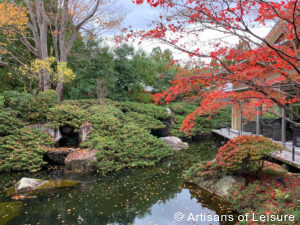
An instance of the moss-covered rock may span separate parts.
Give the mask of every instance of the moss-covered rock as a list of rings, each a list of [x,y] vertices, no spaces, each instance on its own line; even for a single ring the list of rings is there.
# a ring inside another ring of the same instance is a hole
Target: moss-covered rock
[[[96,171],[96,163],[97,161],[96,156],[97,150],[82,149],[71,152],[65,159],[65,170],[66,172],[79,173],[90,173]]]
[[[44,180],[24,177],[13,186],[12,188],[8,189],[7,195],[12,195],[16,194],[27,195],[35,195],[41,192],[46,191],[52,189],[62,188],[71,187],[78,185],[78,182],[73,180],[60,179],[56,180]]]

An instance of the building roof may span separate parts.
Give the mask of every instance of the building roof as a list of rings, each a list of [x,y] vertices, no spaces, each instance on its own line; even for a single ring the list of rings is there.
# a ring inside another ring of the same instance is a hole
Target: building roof
[[[272,45],[277,43],[281,41],[282,41],[284,35],[285,29],[284,31],[284,26],[286,26],[287,25],[282,22],[277,22],[273,27],[266,37],[265,39]]]

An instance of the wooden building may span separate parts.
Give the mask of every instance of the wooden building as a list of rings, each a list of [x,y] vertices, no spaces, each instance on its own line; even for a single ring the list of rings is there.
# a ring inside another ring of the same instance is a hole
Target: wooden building
[[[0,67],[7,67],[8,65],[8,63],[2,61],[0,56]]]
[[[272,45],[284,45],[288,42],[285,39],[286,29],[283,22],[279,23],[279,21],[271,30],[269,33],[266,37],[266,41]],[[243,108],[237,110],[235,109],[232,110],[232,119],[231,128],[233,132],[241,133],[243,130],[243,119],[242,112]],[[282,121],[283,126],[282,127],[282,141],[284,144],[285,140],[285,137],[286,121]],[[249,89],[246,87],[233,87],[231,91],[235,91],[239,92],[244,91]],[[256,134],[260,134],[259,125],[259,116],[257,116],[256,121],[257,122],[256,127]],[[271,73],[268,76],[272,79],[279,75],[276,73]],[[289,71],[290,73],[294,73],[296,71]],[[296,50],[298,46],[294,46]],[[263,46],[265,46],[265,43],[263,43]],[[285,112],[281,112],[284,114],[285,116]]]

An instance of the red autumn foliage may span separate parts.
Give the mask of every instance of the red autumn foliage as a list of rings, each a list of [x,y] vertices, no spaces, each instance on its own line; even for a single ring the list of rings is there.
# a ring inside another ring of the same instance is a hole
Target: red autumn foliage
[[[230,174],[241,174],[243,175],[256,174],[262,170],[265,162],[265,158],[270,154],[278,150],[282,150],[282,147],[268,138],[261,136],[246,135],[244,136],[240,136],[229,141],[223,146],[219,150],[216,156],[216,162],[222,169],[225,173]]]
[[[237,211],[241,214],[250,213],[254,213],[257,215],[293,215],[295,220],[289,221],[283,221],[267,222],[263,224],[297,224],[300,218],[299,211],[300,204],[299,200],[300,196],[300,177],[295,174],[289,173],[277,164],[267,162],[265,168],[260,176],[249,183],[246,187],[242,186],[237,186],[233,187],[227,199],[231,205],[231,209]],[[261,221],[254,222],[249,221],[245,223],[236,223],[239,224],[262,224]],[[282,176],[286,186],[285,186],[277,180],[278,176]]]
[[[287,117],[283,118],[299,127],[300,114],[288,106],[299,101],[300,94],[300,4],[298,0],[286,1],[264,0],[231,1],[225,0],[209,1],[187,0],[136,0],[137,4],[147,3],[154,7],[172,8],[171,15],[166,12],[165,17],[155,28],[148,31],[134,33],[144,38],[155,38],[193,57],[204,58],[209,58],[210,62],[203,66],[195,65],[192,76],[178,76],[177,80],[172,82],[172,86],[167,90],[155,96],[158,103],[171,101],[181,95],[201,97],[203,101],[197,110],[185,119],[183,128],[189,131],[193,124],[193,120],[197,116],[216,112],[229,104],[236,108],[243,107],[245,116],[251,117],[257,113],[255,109],[263,106],[263,112],[258,113],[270,112],[281,117],[272,107],[276,105],[284,109],[293,116],[293,120]],[[210,43],[210,52],[201,49],[201,45],[193,47],[179,42],[185,38],[200,37],[203,30],[210,30],[237,37],[241,43],[236,47],[229,46],[221,39]],[[267,37],[262,37],[256,28],[272,24],[275,20],[277,22]],[[242,87],[243,91],[237,92],[233,89]],[[227,88],[229,83],[234,88]]]

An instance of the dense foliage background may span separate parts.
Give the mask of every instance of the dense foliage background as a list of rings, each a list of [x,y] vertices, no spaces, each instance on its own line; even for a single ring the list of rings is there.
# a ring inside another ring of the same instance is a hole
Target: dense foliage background
[[[71,99],[75,100],[84,99],[93,99],[101,97],[105,97],[119,101],[134,101],[148,103],[150,102],[150,94],[161,91],[169,87],[170,85],[169,81],[175,78],[177,71],[176,66],[167,66],[172,58],[172,53],[168,50],[162,50],[156,47],[150,54],[144,51],[125,44],[117,48],[110,48],[103,40],[87,37],[80,37],[77,38],[73,48],[68,58],[68,66],[76,75],[75,79],[65,83],[64,99]],[[29,79],[30,75],[29,72],[24,74],[20,69],[21,65],[8,55],[3,55],[2,60],[9,63],[8,67],[0,69],[0,93],[9,90],[14,90],[28,92],[34,95],[38,94],[38,85],[37,81]],[[28,55],[28,64],[33,61],[32,56]],[[15,46],[20,48],[22,46]]]

